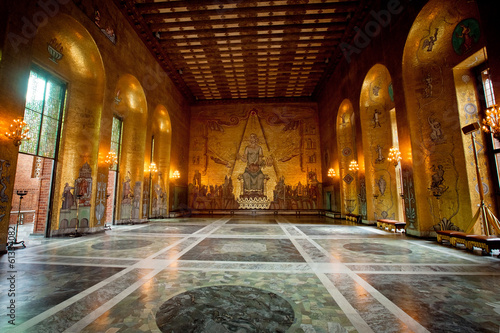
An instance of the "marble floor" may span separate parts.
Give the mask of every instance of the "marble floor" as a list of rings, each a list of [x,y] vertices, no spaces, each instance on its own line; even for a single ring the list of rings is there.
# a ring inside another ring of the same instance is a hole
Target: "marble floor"
[[[74,238],[59,238],[47,239],[20,233],[27,245],[0,257],[0,332],[177,332],[207,332],[212,333],[241,332],[500,332],[500,258],[438,244],[434,241],[409,237],[404,234],[382,231],[373,226],[353,225],[345,221],[316,216],[202,216],[154,221],[147,224],[116,226],[104,233]]]

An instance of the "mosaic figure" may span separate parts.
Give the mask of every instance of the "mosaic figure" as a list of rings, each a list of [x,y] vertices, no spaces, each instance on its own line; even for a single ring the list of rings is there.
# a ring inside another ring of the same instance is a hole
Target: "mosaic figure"
[[[263,194],[264,188],[264,182],[265,176],[261,169],[265,164],[263,157],[263,150],[259,144],[258,138],[256,134],[252,133],[249,138],[250,144],[246,146],[244,152],[243,156],[238,156],[242,161],[248,163],[243,174],[242,173],[244,194],[254,193]]]
[[[74,198],[74,194],[70,191],[75,189],[71,186],[67,183],[66,183],[63,191],[63,195],[62,197],[63,201],[62,205],[62,209],[71,209],[75,201]]]
[[[434,173],[431,178],[431,185],[429,189],[430,189],[435,197],[439,198],[448,188],[448,187],[444,185],[444,173],[445,171],[442,165],[438,165],[437,168],[434,164],[431,169]]]
[[[426,49],[427,48],[426,52],[431,52],[435,43],[436,43],[437,39],[438,32],[438,28],[436,28],[435,31],[434,35],[429,37],[424,40],[422,47],[422,49]]]
[[[1,187],[0,194],[0,202],[8,202],[9,198],[7,194],[5,194],[7,187],[8,182],[9,184],[10,178],[10,177],[6,175],[7,172],[4,173],[4,166],[6,170],[7,169],[11,166],[10,165],[9,161],[4,160],[0,160],[0,183]]]
[[[379,145],[377,145],[376,149],[378,157],[377,158],[375,161],[375,163],[382,163],[385,159],[382,153],[382,147]]]
[[[432,133],[431,131],[430,137],[433,142],[437,142],[442,140],[443,138],[443,133],[441,128],[441,124],[436,120],[431,117],[428,117],[428,122],[431,128]]]
[[[381,112],[376,109],[375,108],[373,116],[372,120],[373,118],[373,124],[374,122],[373,128],[380,127],[381,127],[381,125],[379,121],[379,115],[381,115]]]
[[[133,194],[130,183],[131,181],[130,177],[128,175],[125,177],[125,181],[123,183],[123,190],[122,203],[130,203],[130,201],[133,196]]]
[[[386,182],[383,176],[379,176],[381,177],[376,181],[376,185],[378,186],[381,196],[383,196],[385,192],[386,188]]]
[[[429,98],[432,97],[433,93],[433,88],[432,83],[433,79],[430,73],[427,73],[427,76],[425,77],[424,82],[426,86],[424,90],[424,96],[425,98]]]

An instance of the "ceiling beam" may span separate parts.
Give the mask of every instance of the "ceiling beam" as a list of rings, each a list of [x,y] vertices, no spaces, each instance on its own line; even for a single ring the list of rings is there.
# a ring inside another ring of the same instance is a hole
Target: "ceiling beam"
[[[210,55],[209,57],[201,58],[187,58],[181,54],[175,53],[170,53],[168,54],[171,59],[172,60],[188,62],[199,61],[209,61],[213,60],[222,61],[232,60],[255,61],[260,61],[262,60],[267,62],[273,60],[268,60],[268,58],[274,58],[279,57],[280,59],[284,57],[299,58],[300,56],[301,60],[305,60],[312,61],[309,57],[313,57],[316,59],[326,59],[330,56],[331,52],[317,52],[319,53],[303,54],[282,54],[260,55],[245,55],[237,56],[231,55],[227,56],[217,55]],[[196,64],[190,64],[187,66],[192,66]],[[305,59],[303,58],[308,57]]]
[[[280,12],[297,12],[311,10],[334,10],[337,12],[343,12],[347,13],[355,11],[358,6],[359,1],[351,1],[347,2],[340,2],[326,3],[308,4],[284,5],[248,7],[227,8],[209,9],[195,10],[179,11],[164,13],[163,14],[162,18],[166,19],[173,18],[189,18],[199,16],[217,16],[234,14],[247,15],[256,15],[261,13]],[[174,1],[170,2],[135,3],[136,10],[141,14],[153,12],[162,9],[170,9],[169,5],[173,4],[178,1]],[[197,6],[188,6],[192,8]]]
[[[185,28],[195,26],[222,25],[232,25],[236,24],[240,26],[244,24],[252,24],[264,22],[276,22],[280,21],[297,22],[301,22],[305,20],[329,20],[332,22],[342,22],[346,21],[346,13],[334,13],[314,14],[310,14],[306,16],[302,14],[294,15],[286,15],[250,17],[238,17],[229,19],[227,18],[222,19],[218,18],[206,20],[201,20],[193,19],[186,21],[164,22],[159,22],[163,20],[162,13],[157,14],[144,14],[143,16],[153,30],[160,29],[181,28],[179,27]]]
[[[258,73],[260,68],[261,71],[266,70],[276,70],[280,74],[290,74],[307,75],[311,75],[311,73],[317,73],[321,74],[324,72],[320,69],[313,69],[315,68],[304,70],[293,70],[295,69],[286,70],[279,66],[273,66],[269,66],[257,68],[253,67],[249,68],[240,68],[244,70],[243,73],[247,72],[251,72]],[[228,70],[223,68],[222,69],[216,68],[210,66],[210,71],[205,72],[202,70],[196,71],[194,70],[186,71],[186,74],[199,75],[206,75],[215,76],[219,75],[225,77]]]
[[[300,30],[311,29],[329,29],[326,31],[343,31],[346,27],[348,23],[340,22],[335,22],[331,23],[324,23],[302,24],[299,25],[295,24],[273,25],[226,28],[215,28],[201,29],[177,31],[165,31],[153,30],[160,32],[162,36],[172,37],[175,36],[180,36],[199,35],[204,36],[218,34],[224,34],[245,33],[258,34],[255,32],[265,32],[281,30],[293,30],[300,34]]]
[[[165,52],[169,55],[172,54],[178,54],[182,55],[189,54],[197,55],[198,54],[208,54],[212,53],[223,54],[229,54],[237,52],[256,53],[269,52],[271,56],[277,55],[272,53],[279,51],[279,54],[292,53],[299,55],[314,54],[321,52],[332,50],[337,46],[337,43],[329,43],[324,45],[316,46],[287,47],[285,44],[271,44],[276,47],[259,48],[259,46],[267,46],[266,44],[260,43],[235,43],[230,45],[192,45],[180,46],[164,47]],[[230,48],[233,50],[221,50],[226,48]],[[238,48],[242,48],[239,51]]]
[[[158,40],[161,44],[165,44],[181,42],[205,42],[209,43],[211,42],[228,41],[246,39],[268,39],[268,43],[284,42],[288,38],[290,38],[290,34],[284,33],[268,33],[264,34],[260,34],[239,36],[231,36],[205,37],[191,38],[173,39],[159,38]],[[313,37],[318,37],[322,40],[340,40],[343,35],[343,31],[326,31],[328,32],[320,31],[311,31],[309,32],[301,32],[296,34],[301,42],[314,42],[318,40]],[[269,41],[269,39],[274,39],[282,37],[283,41]],[[312,38],[311,40],[305,40],[299,38]]]

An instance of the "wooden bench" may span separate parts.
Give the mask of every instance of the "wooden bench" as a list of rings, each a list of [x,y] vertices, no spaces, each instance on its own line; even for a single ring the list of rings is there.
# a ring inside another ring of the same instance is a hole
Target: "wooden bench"
[[[482,249],[485,254],[491,254],[491,250],[500,250],[500,237],[496,236],[474,235],[466,235],[466,249],[472,251],[476,247]],[[500,258],[500,253],[499,256]]]
[[[362,221],[362,216],[357,214],[347,213],[345,216],[346,220],[357,222],[357,223],[361,223]]]
[[[398,220],[382,219],[378,219],[377,222],[377,227],[382,229],[385,230],[386,228],[390,231],[394,230],[394,232],[401,230],[401,232],[405,232],[406,222],[396,221]]]
[[[341,217],[341,213],[337,211],[325,211],[325,216],[329,216],[328,217],[340,219]]]
[[[442,243],[443,241],[444,240],[448,242],[453,246],[456,246],[458,242],[458,244],[462,244],[466,245],[466,238],[467,234],[463,232],[451,230],[439,230],[441,231],[436,231],[437,235],[437,239],[438,243]]]
[[[437,235],[437,239],[438,243],[442,243],[444,240],[448,242],[453,246],[455,246],[458,244],[463,244],[467,250],[471,251],[475,248],[479,248],[483,250],[483,254],[491,254],[492,250],[500,250],[500,237],[496,236],[489,236],[468,234],[463,232],[450,230],[439,230],[441,231],[436,231]]]

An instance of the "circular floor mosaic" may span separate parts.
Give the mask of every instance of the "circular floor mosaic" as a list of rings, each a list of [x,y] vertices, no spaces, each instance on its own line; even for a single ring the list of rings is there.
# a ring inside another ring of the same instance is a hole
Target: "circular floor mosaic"
[[[412,253],[412,251],[406,248],[398,246],[382,244],[372,243],[349,243],[342,246],[345,248],[352,251],[361,252],[370,254],[383,255],[406,255]]]
[[[288,301],[274,293],[267,291],[245,286],[210,286],[194,289],[177,295],[163,303],[156,314],[156,323],[162,332],[174,333],[201,332],[207,333],[246,332],[286,332],[294,322],[294,310]]]
[[[102,242],[94,244],[90,247],[97,250],[121,250],[145,247],[151,245],[153,242],[145,240],[111,240],[107,242]]]

